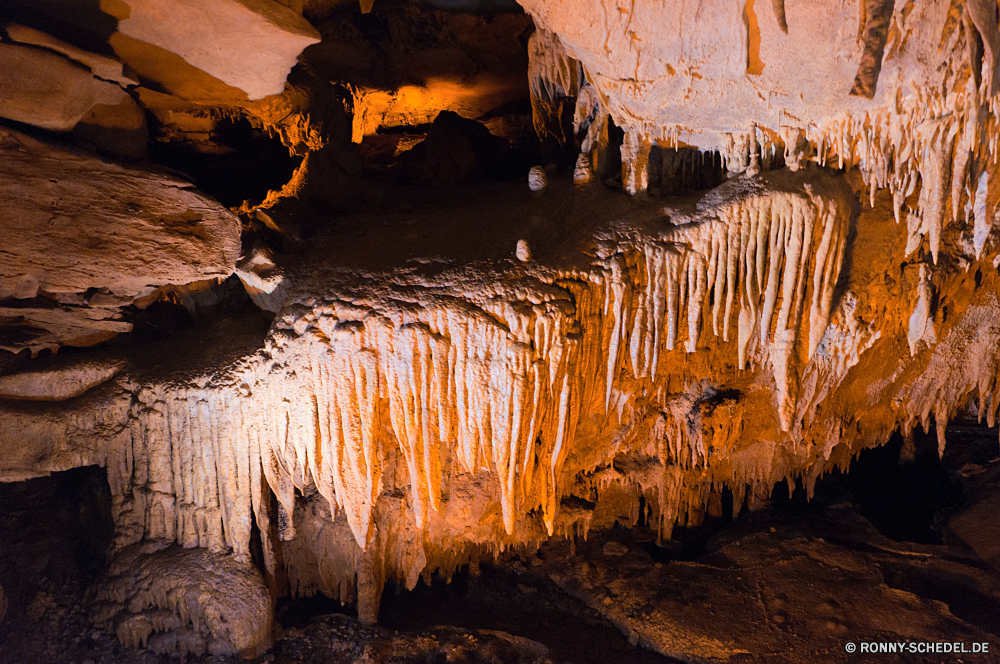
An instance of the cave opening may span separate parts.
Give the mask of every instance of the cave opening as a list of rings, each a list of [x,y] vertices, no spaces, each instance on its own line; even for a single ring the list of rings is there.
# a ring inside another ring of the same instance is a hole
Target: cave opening
[[[91,639],[92,629],[83,599],[87,588],[105,571],[115,536],[115,527],[112,511],[112,497],[104,468],[86,465],[15,483],[0,483],[0,554],[5,562],[0,567],[0,582],[4,595],[0,600],[7,613],[0,627],[0,657],[5,661],[41,661],[52,646],[51,639],[38,625],[52,621],[58,623],[79,657],[97,656],[114,641],[99,634]]]

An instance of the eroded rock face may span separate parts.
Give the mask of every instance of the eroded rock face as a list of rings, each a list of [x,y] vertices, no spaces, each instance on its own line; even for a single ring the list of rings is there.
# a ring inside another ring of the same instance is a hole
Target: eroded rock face
[[[169,548],[170,543],[148,541],[125,549],[117,553],[106,575],[94,589],[94,619],[98,624],[115,633],[124,645],[143,647],[160,654],[184,652],[219,655],[238,654],[251,658],[261,654],[269,643],[273,617],[271,599],[257,569],[248,562],[198,549]]]
[[[233,101],[241,99],[254,100],[281,93],[290,70],[305,47],[319,41],[319,33],[297,12],[273,0],[214,0],[208,3],[179,0],[164,3],[133,0],[126,2],[104,2],[83,6],[56,0],[45,0],[37,3],[14,2],[13,7],[27,6],[33,13],[42,12],[108,42],[117,55],[143,77],[163,84],[170,92],[191,100]]]
[[[0,376],[0,399],[39,401],[61,401],[75,397],[111,379],[122,367],[122,362],[62,362],[49,370],[20,372]]]
[[[38,30],[17,24],[9,24],[4,27],[7,37],[17,43],[36,46],[60,53],[69,59],[90,69],[96,78],[117,83],[123,87],[140,83],[136,77],[126,72],[123,64],[120,60],[88,51],[74,46]]]
[[[788,162],[796,165],[802,156],[804,135],[818,163],[858,169],[872,196],[880,188],[892,191],[895,216],[908,222],[907,255],[914,253],[925,241],[937,263],[946,227],[973,221],[988,232],[996,212],[992,168],[996,131],[995,112],[998,24],[991,2],[970,2],[961,7],[942,1],[919,4],[861,3],[819,2],[734,3],[716,6],[612,3],[608,8],[595,1],[585,8],[574,2],[526,0],[523,5],[541,27],[553,33],[562,49],[581,64],[588,83],[596,89],[601,107],[626,132],[622,151],[624,187],[632,193],[648,190],[651,147],[696,147],[720,152],[730,172],[756,171],[784,151]],[[565,66],[554,60],[540,76],[554,85],[565,77]],[[610,17],[605,23],[583,19],[603,13]]]
[[[939,271],[939,293],[966,293],[966,309],[947,318],[930,315],[940,343],[908,352],[908,287],[885,287],[884,270],[899,270],[903,241],[884,196],[876,210],[857,212],[855,195],[843,178],[812,168],[738,177],[687,209],[639,208],[609,223],[579,229],[557,261],[548,253],[524,264],[513,255],[520,229],[510,228],[509,256],[498,271],[466,260],[440,271],[400,267],[393,255],[332,241],[298,272],[264,349],[209,370],[189,369],[166,380],[127,373],[90,393],[61,416],[7,407],[4,416],[41,459],[85,458],[108,464],[120,547],[148,538],[248,555],[253,522],[261,524],[264,566],[270,576],[286,573],[293,593],[321,592],[359,604],[359,616],[374,621],[383,582],[395,578],[410,587],[437,568],[447,576],[465,561],[513,546],[610,524],[624,513],[637,521],[641,497],[662,538],[718,509],[723,488],[732,490],[735,508],[760,506],[780,479],[811,488],[821,474],[847,465],[855,453],[933,416],[939,424],[978,394],[981,414],[991,417],[1000,307],[994,292],[995,270],[980,268],[978,289],[971,274]],[[568,188],[525,203],[594,216],[610,199],[600,192]],[[30,452],[6,462],[33,468]],[[916,285],[919,264],[903,271]],[[73,412],[73,432],[63,428],[67,412]],[[341,255],[352,267],[335,267]]]
[[[240,253],[240,222],[233,214],[177,177],[157,170],[119,165],[61,145],[46,143],[11,129],[0,128],[0,222],[5,232],[5,259],[0,267],[0,317],[9,333],[0,346],[12,351],[50,349],[65,345],[89,345],[131,329],[131,324],[121,319],[120,309],[163,284],[183,284],[231,275]],[[15,335],[16,328],[29,329]]]
[[[251,100],[281,93],[289,71],[304,48],[319,41],[319,34],[300,14],[272,0],[215,0],[209,3],[180,0],[168,3],[139,0],[130,0],[126,11],[119,15],[110,10],[119,19],[118,30],[125,36],[151,44],[181,56],[186,62],[227,84],[244,91]],[[234,25],[240,26],[240,30],[231,30]]]
[[[128,96],[117,84],[98,79],[87,67],[44,49],[8,43],[0,43],[0,86],[4,91],[0,98],[0,116],[9,119],[56,131],[69,131],[97,104],[116,106]]]

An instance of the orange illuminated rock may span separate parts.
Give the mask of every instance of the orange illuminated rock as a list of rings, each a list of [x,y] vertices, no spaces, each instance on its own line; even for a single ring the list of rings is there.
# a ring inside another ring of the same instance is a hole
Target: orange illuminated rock
[[[179,56],[187,63],[228,85],[243,90],[251,100],[282,93],[289,72],[304,48],[319,41],[319,33],[299,14],[273,0],[214,0],[207,2],[192,0],[173,0],[166,2],[151,0],[128,0],[120,3],[103,2],[101,7],[118,18],[118,31],[123,35],[163,49]]]
[[[56,131],[69,131],[97,104],[117,105],[129,96],[117,85],[95,78],[89,69],[62,56],[44,49],[0,42],[0,116],[9,119]]]
[[[694,147],[719,153],[731,174],[769,168],[782,151],[793,169],[810,153],[818,164],[858,169],[872,204],[877,190],[891,191],[896,220],[905,219],[908,229],[907,256],[926,245],[937,263],[946,227],[974,217],[990,225],[998,206],[982,179],[996,160],[998,126],[994,118],[1000,59],[1000,21],[990,0],[976,0],[960,7],[944,0],[897,6],[890,2],[863,2],[864,9],[831,0],[803,3],[736,3],[712,5],[614,1],[526,0],[522,4],[553,45],[534,58],[532,73],[536,112],[548,102],[546,90],[573,92],[564,82],[576,62],[585,73],[586,84],[595,88],[600,106],[626,134],[621,149],[624,188],[634,194],[649,188],[651,149]],[[578,94],[587,108],[585,85]],[[598,145],[598,160],[607,147]],[[603,23],[589,17],[605,15]]]

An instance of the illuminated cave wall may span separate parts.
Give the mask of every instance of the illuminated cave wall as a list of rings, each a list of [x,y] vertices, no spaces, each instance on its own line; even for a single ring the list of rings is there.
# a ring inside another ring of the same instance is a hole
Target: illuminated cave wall
[[[374,622],[386,580],[407,584],[501,551],[624,521],[656,523],[661,538],[721,510],[721,493],[731,490],[735,509],[758,506],[781,480],[807,487],[898,430],[935,426],[943,450],[947,420],[970,407],[992,426],[996,415],[1000,302],[997,298],[996,61],[1000,40],[995,3],[780,2],[721,5],[699,12],[683,4],[523,2],[527,17],[436,14],[411,6],[390,15],[310,3],[261,11],[222,0],[200,7],[177,1],[180,24],[157,28],[154,3],[135,2],[130,15],[69,15],[52,25],[63,40],[106,44],[101,57],[39,32],[58,2],[19,8],[4,19],[0,79],[32,94],[0,95],[0,115],[16,123],[0,127],[0,223],[12,231],[1,271],[0,478],[8,482],[93,463],[108,469],[123,583],[102,590],[110,603],[155,590],[126,587],[137,546],[163,566],[190,564],[157,552],[155,541],[207,549],[244,576],[256,541],[270,593],[323,594],[358,603],[359,616]],[[573,184],[537,192],[514,210],[576,219],[550,246],[514,253],[522,230],[501,205],[477,218],[499,240],[486,259],[462,248],[452,257],[446,230],[427,229],[423,246],[398,224],[357,240],[335,228],[309,238],[295,231],[363,191],[358,155],[388,128],[424,133],[440,111],[457,111],[512,139],[523,114],[499,110],[530,93],[531,128],[577,156]],[[238,118],[300,157],[290,182],[230,210],[133,152],[110,161],[85,150],[122,146],[124,104],[155,141],[180,140],[204,154],[219,152],[218,123]],[[159,302],[209,310],[231,274],[273,321],[265,334],[226,328],[209,349],[157,346],[172,361],[150,360],[108,342],[132,334],[135,312]],[[692,177],[706,162],[717,163],[721,183],[691,203],[665,198],[669,178]],[[109,611],[105,619],[128,644],[177,629],[173,622]],[[215,625],[194,636],[202,648],[252,650],[263,627],[235,635]],[[255,29],[227,36],[224,59],[204,55],[204,31],[224,18]],[[63,77],[48,90],[29,82],[56,61]],[[409,22],[435,37],[431,47],[405,33]],[[513,53],[528,76],[516,79],[501,62]],[[79,128],[88,124],[112,132],[107,144]],[[37,95],[59,97],[38,118]],[[161,649],[191,649],[177,635]],[[249,611],[265,623],[270,608]],[[55,95],[71,82],[78,95]],[[156,599],[169,614],[180,604]],[[93,31],[113,17],[113,31]],[[292,246],[301,259],[280,258]]]

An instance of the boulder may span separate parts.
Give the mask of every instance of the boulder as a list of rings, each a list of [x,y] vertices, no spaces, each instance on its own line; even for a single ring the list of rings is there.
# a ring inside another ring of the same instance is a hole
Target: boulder
[[[178,284],[229,276],[234,270],[240,247],[240,222],[231,212],[174,176],[158,170],[125,167],[61,145],[39,141],[10,129],[0,129],[0,225],[4,230],[5,261],[0,262],[0,299],[13,298],[0,312],[6,333],[13,326],[28,331],[25,338],[4,339],[0,346],[14,350],[52,348],[82,336],[81,329],[114,333],[129,330],[129,323],[117,320],[120,308],[163,284]]]
[[[441,111],[429,129],[425,140],[400,156],[399,165],[405,175],[413,180],[440,185],[464,184],[475,181],[502,177],[508,169],[509,153],[507,141],[492,135],[482,123],[465,118],[452,111]]]
[[[169,2],[154,0],[130,0],[120,4],[120,11],[111,10],[119,18],[118,29],[121,34],[166,50],[181,57],[188,63],[227,84],[245,92],[251,100],[282,93],[289,72],[304,48],[320,41],[320,35],[302,16],[285,6],[271,0],[173,0]]]
[[[70,131],[97,104],[118,105],[128,96],[118,85],[95,78],[89,69],[49,50],[0,42],[0,117],[55,131]]]

